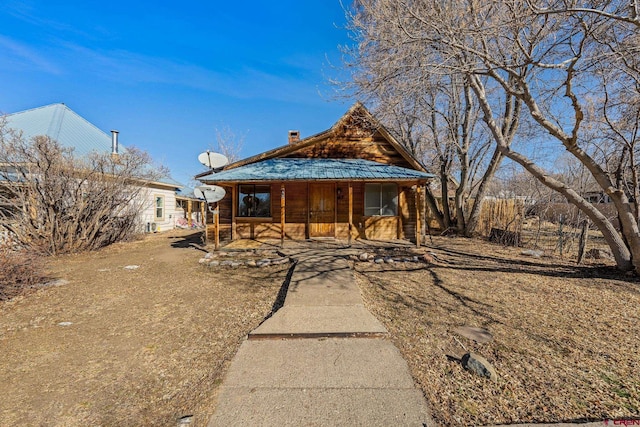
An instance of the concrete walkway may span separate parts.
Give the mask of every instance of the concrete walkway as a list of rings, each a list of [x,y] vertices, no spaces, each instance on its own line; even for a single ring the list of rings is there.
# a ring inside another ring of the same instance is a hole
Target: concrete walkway
[[[284,306],[249,335],[234,358],[221,388],[215,413],[208,426],[279,426],[286,425],[327,426],[386,426],[391,425],[432,426],[424,397],[414,384],[405,362],[397,349],[386,337],[387,329],[365,308],[353,273],[345,260],[330,255],[328,251],[305,250],[289,254],[298,261],[291,279]]]

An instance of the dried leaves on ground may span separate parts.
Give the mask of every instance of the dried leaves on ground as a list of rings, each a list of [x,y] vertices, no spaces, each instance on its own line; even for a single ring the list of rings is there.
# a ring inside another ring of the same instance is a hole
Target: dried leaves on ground
[[[0,382],[7,391],[0,401],[0,425],[84,426],[89,425],[129,426],[146,425],[176,425],[178,418],[193,414],[196,425],[205,425],[214,408],[216,391],[227,363],[234,355],[244,336],[261,322],[270,311],[286,275],[288,266],[218,271],[202,266],[197,262],[203,253],[194,246],[200,237],[185,231],[151,236],[142,241],[114,245],[94,253],[64,256],[51,260],[49,273],[51,277],[68,280],[64,285],[44,288],[0,304]]]
[[[30,251],[16,248],[5,242],[0,241],[0,302],[10,299],[27,292],[37,286],[44,284],[47,280],[44,273],[43,268],[44,263],[42,257]]]
[[[436,255],[434,263],[426,266],[356,263],[357,276],[368,307],[385,325],[408,363],[414,377],[426,395],[436,421],[444,426],[479,425],[520,422],[552,422],[640,417],[640,357],[637,352],[640,341],[640,283],[608,266],[577,266],[552,258],[533,259],[521,256],[519,250],[468,239],[435,238],[431,250]],[[467,351],[477,352],[489,360],[496,368],[500,380],[494,383],[464,370],[457,359]],[[455,333],[456,328],[463,325],[486,328],[495,338],[490,343],[478,344]]]

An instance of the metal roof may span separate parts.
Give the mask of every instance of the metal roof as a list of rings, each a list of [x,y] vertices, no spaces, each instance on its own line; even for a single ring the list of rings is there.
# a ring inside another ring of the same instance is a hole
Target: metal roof
[[[36,136],[45,135],[56,141],[64,147],[73,148],[76,155],[85,156],[92,152],[105,153],[111,153],[111,136],[107,134],[63,104],[57,103],[7,115],[8,127],[22,131],[25,138],[29,139]]]
[[[286,158],[276,158],[254,163],[217,173],[211,173],[198,179],[209,182],[248,182],[271,181],[342,180],[396,180],[426,180],[434,177],[434,175],[420,171],[360,159]]]
[[[25,140],[37,136],[47,136],[56,141],[63,147],[72,148],[74,155],[81,157],[86,156],[93,152],[98,153],[111,153],[112,147],[111,135],[104,132],[62,103],[58,103],[6,115],[7,127],[21,131]],[[166,184],[180,188],[183,185],[169,177],[163,177],[158,182],[162,184]],[[119,143],[119,152],[126,152],[126,148]]]

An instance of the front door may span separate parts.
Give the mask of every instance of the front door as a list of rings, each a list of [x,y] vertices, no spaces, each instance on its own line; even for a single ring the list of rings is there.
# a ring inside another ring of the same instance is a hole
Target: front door
[[[309,189],[309,237],[335,237],[335,184],[310,184]]]

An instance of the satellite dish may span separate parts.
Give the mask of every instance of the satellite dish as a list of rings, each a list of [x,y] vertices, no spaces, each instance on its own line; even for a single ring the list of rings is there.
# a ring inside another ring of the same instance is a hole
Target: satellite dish
[[[229,162],[228,158],[222,154],[207,151],[202,153],[198,156],[198,160],[204,165],[212,169],[217,169],[227,165]]]
[[[204,193],[198,188],[195,188],[194,190],[194,194],[197,198],[201,199],[205,199]]]
[[[212,185],[205,185],[197,187],[194,191],[197,197],[199,196],[198,192],[202,193],[204,199],[209,203],[217,202],[223,199],[226,194],[226,192],[223,187]]]

